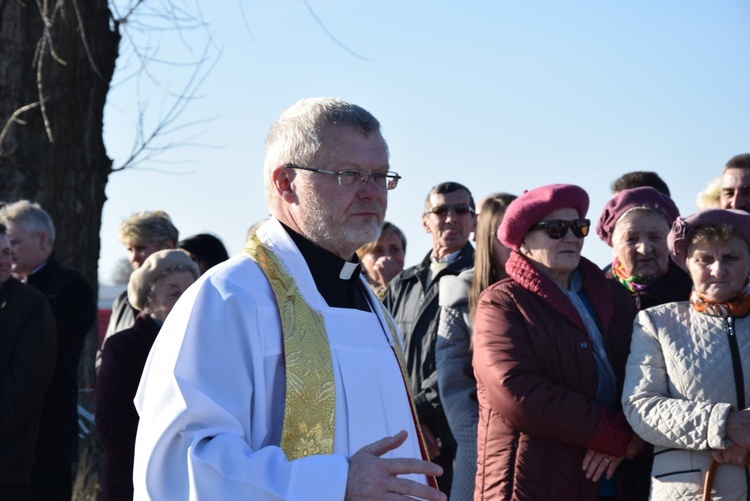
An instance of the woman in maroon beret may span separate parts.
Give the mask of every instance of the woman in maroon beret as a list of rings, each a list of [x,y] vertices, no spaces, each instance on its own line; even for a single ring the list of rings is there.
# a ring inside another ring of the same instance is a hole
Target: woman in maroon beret
[[[749,491],[747,464],[750,444],[750,288],[747,283],[750,272],[750,214],[736,210],[710,209],[685,218],[678,218],[673,225],[668,240],[674,262],[688,270],[694,285],[689,301],[674,302],[640,311],[635,323],[623,394],[623,404],[626,416],[636,432],[655,446],[652,474],[652,499],[702,499],[704,478],[712,458],[725,465],[717,469],[712,499],[747,500]]]
[[[478,466],[475,499],[571,500],[644,499],[648,493],[639,493],[626,457],[634,457],[645,445],[631,430],[620,408],[620,397],[635,308],[625,288],[607,279],[598,267],[580,255],[591,222],[585,218],[590,202],[587,193],[577,185],[555,184],[528,191],[510,204],[498,232],[499,240],[513,251],[505,267],[510,278],[489,287],[480,297],[474,325],[474,361],[480,411],[478,438]]]
[[[685,271],[671,262],[667,239],[672,224],[679,215],[679,210],[671,198],[650,187],[641,187],[620,191],[605,206],[597,226],[597,233],[603,241],[612,247],[614,257],[611,269],[607,273],[608,277],[618,282],[628,290],[635,300],[638,310],[669,302],[687,300],[692,288],[692,281]]]

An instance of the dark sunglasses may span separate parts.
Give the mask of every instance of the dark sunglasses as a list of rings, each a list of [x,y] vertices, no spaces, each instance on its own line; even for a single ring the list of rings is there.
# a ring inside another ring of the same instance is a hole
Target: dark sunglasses
[[[568,220],[554,220],[544,221],[534,224],[529,231],[542,229],[546,229],[548,236],[552,239],[561,239],[565,237],[569,227],[577,238],[583,238],[588,235],[590,227],[590,220],[588,219],[578,218],[580,219]]]
[[[431,213],[441,217],[447,215],[451,210],[457,215],[475,214],[475,210],[467,205],[441,205],[429,209],[426,214]]]

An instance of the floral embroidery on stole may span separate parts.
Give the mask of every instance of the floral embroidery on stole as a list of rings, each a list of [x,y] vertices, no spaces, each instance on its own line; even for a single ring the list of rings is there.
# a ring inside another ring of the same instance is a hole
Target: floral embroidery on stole
[[[320,454],[332,454],[335,422],[335,389],[332,359],[327,335],[322,315],[310,307],[304,300],[295,282],[275,255],[261,243],[257,236],[253,235],[243,250],[258,264],[271,285],[279,310],[283,335],[284,356],[286,368],[286,391],[283,428],[280,447],[284,450],[289,460]]]

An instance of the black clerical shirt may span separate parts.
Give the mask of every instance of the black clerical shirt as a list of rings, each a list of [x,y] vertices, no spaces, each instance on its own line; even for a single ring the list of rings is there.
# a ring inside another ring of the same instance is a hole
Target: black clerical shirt
[[[317,245],[282,223],[282,227],[286,230],[300,251],[310,270],[317,288],[319,292],[330,307],[347,308],[352,308],[364,311],[372,311],[363,288],[367,286],[360,280],[361,268],[357,255],[353,254],[353,262],[348,262],[336,255]],[[350,266],[355,263],[356,267],[351,273],[348,278],[342,279],[340,275],[347,264]]]

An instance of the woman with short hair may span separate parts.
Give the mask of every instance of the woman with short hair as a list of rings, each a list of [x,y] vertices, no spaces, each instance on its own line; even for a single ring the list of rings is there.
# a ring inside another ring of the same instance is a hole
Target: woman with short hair
[[[373,291],[382,299],[386,292],[389,281],[403,270],[406,247],[406,239],[402,231],[392,223],[385,221],[380,235],[377,240],[368,243],[359,248],[356,252],[362,267],[362,273]]]

